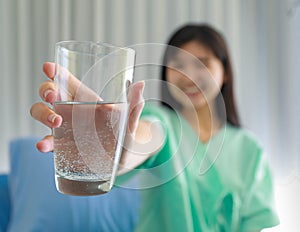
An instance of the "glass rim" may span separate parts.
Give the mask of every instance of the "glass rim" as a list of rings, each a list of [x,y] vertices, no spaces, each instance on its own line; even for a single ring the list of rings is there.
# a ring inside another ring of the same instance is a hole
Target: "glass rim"
[[[55,43],[56,49],[57,47],[68,48],[64,45],[73,45],[77,44],[88,45],[94,45],[104,47],[111,49],[111,52],[118,51],[122,51],[131,53],[135,54],[135,50],[129,47],[123,47],[119,46],[104,42],[88,40],[63,40]]]

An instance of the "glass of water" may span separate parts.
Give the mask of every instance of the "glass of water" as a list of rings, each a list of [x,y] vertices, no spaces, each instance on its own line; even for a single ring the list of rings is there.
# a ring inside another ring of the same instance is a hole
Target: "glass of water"
[[[96,195],[109,192],[114,183],[122,150],[127,125],[128,109],[127,94],[129,85],[132,84],[135,58],[135,51],[129,48],[122,48],[106,44],[84,41],[63,41],[56,44],[56,72],[54,80],[58,92],[57,100],[53,105],[54,111],[63,117],[62,125],[58,128],[53,129],[54,143],[54,155],[55,177],[57,190],[62,193],[72,195]]]

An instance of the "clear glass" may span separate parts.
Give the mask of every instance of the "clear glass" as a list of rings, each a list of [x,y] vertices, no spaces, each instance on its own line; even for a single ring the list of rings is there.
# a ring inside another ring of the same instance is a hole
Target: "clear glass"
[[[57,190],[62,193],[72,195],[96,195],[109,192],[113,185],[117,171],[122,149],[127,124],[128,108],[127,96],[128,88],[133,80],[135,53],[131,48],[121,48],[106,44],[92,42],[64,41],[56,44],[56,74],[54,79],[58,93],[57,100],[53,105],[54,111],[62,116],[63,120],[61,127],[53,129],[54,143],[54,155],[55,177]]]

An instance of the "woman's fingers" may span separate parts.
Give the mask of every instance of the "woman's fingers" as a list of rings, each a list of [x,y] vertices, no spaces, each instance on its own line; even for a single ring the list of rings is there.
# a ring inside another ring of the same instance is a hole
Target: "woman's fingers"
[[[44,104],[40,102],[38,103],[36,103],[31,107],[30,112],[31,116],[35,119],[39,121],[47,126],[51,128],[56,128],[60,126],[62,122],[62,118],[61,116],[57,114]]]
[[[130,133],[134,134],[137,128],[139,119],[144,106],[143,90],[145,85],[143,81],[142,81],[134,83],[130,86],[128,96],[128,100],[130,104],[129,113],[129,118],[128,125]]]
[[[43,139],[36,143],[36,146],[39,151],[44,152],[48,152],[53,151],[53,136],[49,135],[48,135],[43,138]]]
[[[54,83],[55,82],[49,81],[42,83],[39,88],[39,94],[42,100],[49,103],[53,103],[57,100],[57,96],[58,94],[57,89]]]
[[[43,85],[40,89],[40,95],[46,102],[52,103],[56,100],[67,101],[92,101],[94,102],[103,100],[95,92],[83,83],[66,68],[55,64],[56,63],[46,62],[43,66],[43,70],[47,77],[53,81],[55,76],[56,80],[56,86],[54,83],[50,88],[49,83]],[[48,93],[52,93],[49,95],[48,97]]]
[[[47,62],[46,61],[43,65],[43,71],[46,75],[49,78],[53,80],[55,75],[56,70],[55,65],[56,67],[55,63]]]
[[[36,103],[31,107],[30,112],[31,116],[42,123],[51,128],[55,128],[60,126],[62,122],[62,118],[61,116],[56,114],[44,104],[40,102]],[[53,136],[49,135],[47,135],[40,141],[36,144],[37,149],[42,152],[48,152],[53,150]]]

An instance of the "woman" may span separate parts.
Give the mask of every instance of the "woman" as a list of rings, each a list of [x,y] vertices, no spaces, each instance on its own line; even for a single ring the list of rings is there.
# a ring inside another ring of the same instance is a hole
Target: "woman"
[[[186,25],[173,34],[167,46],[162,69],[162,106],[147,103],[143,109],[142,96],[143,83],[136,83],[131,89],[129,96],[131,103],[131,112],[129,128],[135,140],[127,150],[122,160],[123,172],[131,170],[128,174],[121,176],[116,184],[122,185],[122,179],[137,174],[141,179],[140,186],[142,199],[136,231],[257,231],[278,224],[278,219],[274,211],[273,200],[272,177],[262,149],[254,137],[244,129],[240,125],[234,100],[233,87],[233,74],[227,47],[222,35],[208,25]],[[31,113],[33,117],[51,127],[58,127],[63,119],[41,103],[32,106]],[[55,99],[55,92],[51,82],[41,85],[40,94],[45,101],[52,103]],[[36,145],[40,151],[52,151],[52,137],[48,136]],[[53,64],[45,64],[44,71],[48,77],[53,77],[55,70]],[[139,151],[136,147],[137,142],[149,141],[144,146],[145,150]],[[153,125],[151,138],[148,131],[149,125]],[[159,142],[150,143],[152,138],[159,138]],[[144,156],[135,155],[143,152]]]

